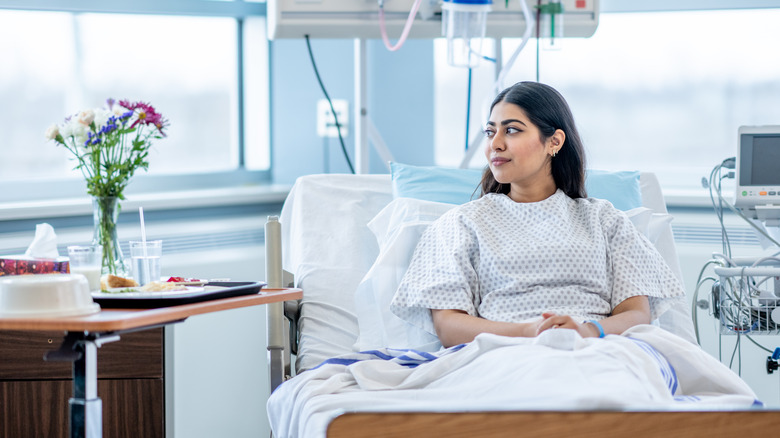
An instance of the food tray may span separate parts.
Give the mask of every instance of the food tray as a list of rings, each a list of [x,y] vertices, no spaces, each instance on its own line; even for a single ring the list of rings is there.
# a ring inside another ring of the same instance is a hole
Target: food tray
[[[260,293],[261,289],[267,285],[265,282],[210,282],[202,287],[192,288],[187,291],[147,292],[113,293],[92,292],[93,300],[103,308],[156,308],[187,304],[223,298]]]

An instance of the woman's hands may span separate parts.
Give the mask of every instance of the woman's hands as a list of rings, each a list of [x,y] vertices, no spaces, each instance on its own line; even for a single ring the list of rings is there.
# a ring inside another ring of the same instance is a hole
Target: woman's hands
[[[599,330],[592,324],[579,322],[566,315],[559,315],[549,312],[543,313],[541,320],[527,323],[516,323],[491,321],[478,317],[469,315],[462,310],[442,309],[432,309],[431,312],[435,329],[442,344],[447,347],[473,341],[476,336],[481,333],[492,333],[505,336],[522,337],[534,337],[546,330],[557,328],[567,328],[576,330],[582,337],[599,337]],[[650,310],[648,298],[640,295],[626,299],[614,308],[611,315],[600,322],[606,334],[620,334],[632,326],[650,323]]]
[[[576,321],[569,316],[565,315],[559,315],[552,313],[542,313],[542,319],[538,324],[535,335],[536,336],[544,331],[549,329],[566,328],[575,330],[583,337],[599,337],[599,332],[597,328],[591,324],[585,323],[580,323]]]
[[[648,296],[638,295],[624,300],[613,309],[611,316],[601,320],[600,322],[606,334],[620,334],[629,328],[639,324],[650,324],[650,308]],[[542,319],[538,324],[535,336],[546,330],[556,328],[568,328],[576,330],[583,337],[599,337],[599,330],[593,324],[576,322],[569,316],[559,315],[549,312],[545,312]]]

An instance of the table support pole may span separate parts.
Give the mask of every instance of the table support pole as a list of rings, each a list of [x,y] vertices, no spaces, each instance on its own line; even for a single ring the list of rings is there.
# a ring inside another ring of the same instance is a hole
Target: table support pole
[[[82,340],[74,345],[74,350],[80,353],[80,357],[73,362],[73,397],[69,399],[70,415],[70,438],[98,438],[102,436],[102,400],[98,397],[97,386],[97,346],[95,342],[90,340]]]

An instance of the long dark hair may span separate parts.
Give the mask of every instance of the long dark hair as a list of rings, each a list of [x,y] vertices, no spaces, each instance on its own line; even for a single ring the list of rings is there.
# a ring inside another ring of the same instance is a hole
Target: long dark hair
[[[526,81],[517,83],[499,93],[491,104],[490,111],[501,101],[518,105],[540,132],[542,143],[552,136],[557,129],[561,129],[565,134],[565,142],[551,162],[551,172],[556,186],[573,199],[587,197],[585,186],[585,160],[584,149],[569,106],[561,94],[553,88],[542,83]],[[487,165],[481,181],[481,195],[488,193],[498,193],[509,194],[510,185],[498,183]]]

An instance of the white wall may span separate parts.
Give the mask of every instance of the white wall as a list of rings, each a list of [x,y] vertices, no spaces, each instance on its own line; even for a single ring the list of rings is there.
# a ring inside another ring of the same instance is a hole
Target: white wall
[[[265,406],[269,391],[269,373],[267,363],[265,305],[250,308],[236,309],[191,317],[182,323],[168,326],[165,330],[166,436],[174,438],[192,438],[221,436],[234,438],[247,437],[267,437],[270,433]],[[234,281],[255,281],[265,279],[264,247],[260,245],[183,254],[166,262],[164,271],[168,274],[201,278],[229,278]]]

